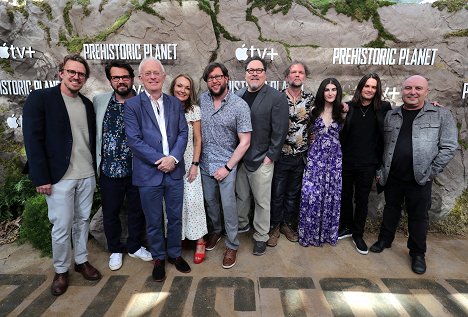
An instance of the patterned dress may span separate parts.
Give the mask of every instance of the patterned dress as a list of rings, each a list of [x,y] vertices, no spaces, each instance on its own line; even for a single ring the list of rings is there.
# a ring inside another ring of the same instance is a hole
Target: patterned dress
[[[200,170],[195,180],[190,184],[186,178],[192,165],[194,147],[193,144],[193,127],[192,122],[200,120],[200,110],[199,106],[194,105],[193,110],[184,114],[188,124],[188,141],[186,150],[184,156],[186,174],[184,177],[184,200],[182,218],[183,222],[182,235],[182,239],[197,240],[207,234],[207,225],[204,204]]]
[[[327,130],[321,117],[314,121],[312,128],[314,139],[308,150],[307,164],[303,176],[298,230],[299,238],[299,243],[303,246],[320,246],[326,242],[336,246],[338,235],[342,180],[342,155],[339,137],[339,133],[343,124],[333,121]]]

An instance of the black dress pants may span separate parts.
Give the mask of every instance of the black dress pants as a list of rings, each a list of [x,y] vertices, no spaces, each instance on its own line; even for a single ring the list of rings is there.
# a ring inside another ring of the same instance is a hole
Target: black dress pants
[[[270,228],[274,228],[282,223],[291,224],[294,218],[298,216],[300,195],[302,183],[302,179],[305,165],[303,155],[299,154],[300,155],[282,155],[275,165],[272,183],[271,206]]]
[[[141,205],[138,187],[132,186],[132,177],[118,178],[112,178],[108,177],[101,172],[100,179],[101,195],[104,229],[108,246],[108,251],[112,253],[122,253],[126,250],[130,253],[134,253],[142,247],[142,242],[146,234],[145,220]],[[121,243],[121,237],[122,229],[119,215],[126,197],[128,229],[127,247]]]
[[[375,166],[347,168],[344,165],[342,173],[342,194],[341,201],[340,224],[341,229],[348,228],[353,232],[353,237],[363,237],[368,211],[368,199],[369,195],[375,175]],[[355,207],[353,203],[353,198],[354,198]]]
[[[385,186],[385,200],[386,202],[383,213],[383,219],[380,230],[379,239],[388,244],[392,243],[394,239],[396,230],[400,219],[403,206],[403,202],[408,215],[408,227],[409,235],[407,245],[410,256],[419,255],[425,256],[426,248],[426,242],[428,223],[429,219],[428,212],[431,206],[431,197],[432,181],[428,181],[425,185],[418,185],[415,181],[407,182],[398,180],[390,176]]]

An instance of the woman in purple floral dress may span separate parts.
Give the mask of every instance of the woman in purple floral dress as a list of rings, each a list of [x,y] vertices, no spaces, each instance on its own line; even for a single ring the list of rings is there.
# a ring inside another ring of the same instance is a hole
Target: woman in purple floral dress
[[[303,176],[298,230],[299,242],[302,246],[320,246],[324,243],[337,244],[338,235],[342,180],[342,153],[339,138],[339,134],[343,124],[341,113],[341,105],[342,89],[340,83],[334,78],[326,78],[319,86],[311,116],[310,123],[311,142],[309,147],[306,167]]]

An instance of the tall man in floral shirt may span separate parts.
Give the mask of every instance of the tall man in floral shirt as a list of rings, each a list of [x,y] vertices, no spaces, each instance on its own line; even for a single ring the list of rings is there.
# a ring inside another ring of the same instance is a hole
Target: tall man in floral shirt
[[[282,148],[281,155],[275,166],[272,183],[270,228],[269,239],[266,244],[271,247],[275,247],[282,232],[290,242],[298,242],[298,235],[291,225],[293,220],[296,215],[299,208],[299,202],[302,179],[308,145],[308,141],[307,124],[309,120],[309,115],[313,105],[314,97],[312,93],[305,92],[302,88],[304,82],[309,73],[307,66],[303,63],[298,61],[293,61],[284,73],[285,78],[288,83],[288,87],[283,91],[287,96],[289,107],[289,127],[285,142]]]

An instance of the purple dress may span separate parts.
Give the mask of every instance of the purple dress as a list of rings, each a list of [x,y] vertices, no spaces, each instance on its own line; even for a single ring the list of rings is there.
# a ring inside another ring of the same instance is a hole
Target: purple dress
[[[315,138],[308,151],[307,164],[304,171],[302,185],[298,230],[299,238],[299,243],[303,246],[320,246],[326,242],[336,246],[338,235],[342,181],[342,156],[341,147],[339,139],[339,133],[342,127],[341,123],[333,121],[327,130],[321,117],[319,117],[313,122],[312,131]]]

